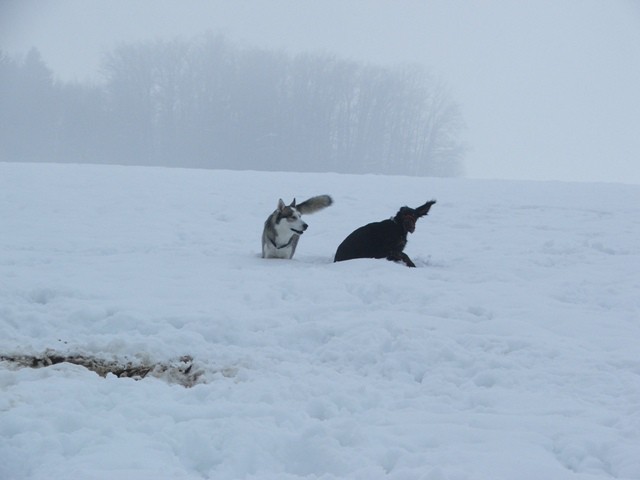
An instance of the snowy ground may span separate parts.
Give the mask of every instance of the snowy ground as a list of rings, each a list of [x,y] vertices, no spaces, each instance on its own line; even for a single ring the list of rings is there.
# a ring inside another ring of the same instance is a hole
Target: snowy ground
[[[187,389],[168,377],[135,379],[100,376],[84,367],[66,363],[35,369],[0,361],[0,479],[305,479],[508,480],[640,478],[640,186],[590,184],[503,182],[323,174],[268,173],[0,163],[0,356],[84,355],[109,361],[172,365],[188,354],[201,374],[196,385]],[[416,206],[432,198],[439,199],[428,217],[421,219],[405,250],[419,267],[414,269],[382,260],[361,260],[332,264],[335,247],[357,226],[391,217],[401,205]],[[335,205],[306,219],[310,225],[292,261],[260,259],[260,237],[263,223],[281,195],[286,202],[324,193],[332,194]]]

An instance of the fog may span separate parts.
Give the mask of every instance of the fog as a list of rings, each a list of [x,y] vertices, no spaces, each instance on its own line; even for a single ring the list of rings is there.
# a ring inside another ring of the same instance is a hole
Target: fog
[[[391,68],[409,63],[421,66],[446,87],[449,98],[457,104],[467,127],[460,135],[468,147],[464,160],[465,175],[474,178],[505,178],[627,182],[640,183],[640,47],[640,8],[635,1],[553,0],[530,2],[491,0],[482,3],[421,1],[311,1],[279,0],[267,2],[191,1],[187,2],[78,0],[61,2],[45,0],[3,0],[0,9],[0,49],[9,54],[26,56],[31,47],[36,47],[59,81],[102,81],[105,56],[119,45],[178,38],[186,42],[207,32],[221,34],[236,46],[255,47],[294,56],[301,53],[326,54],[345,61]]]

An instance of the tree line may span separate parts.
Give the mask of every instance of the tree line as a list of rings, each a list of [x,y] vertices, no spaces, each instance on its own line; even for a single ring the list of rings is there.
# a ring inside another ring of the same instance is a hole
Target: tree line
[[[0,160],[104,163],[238,169],[453,176],[460,173],[465,148],[460,136],[464,124],[458,105],[452,101],[445,87],[418,67],[389,68],[363,64],[326,55],[293,54],[238,47],[221,36],[208,36],[188,41],[178,40],[121,45],[104,56],[100,83],[57,82],[35,48],[22,60],[0,53]]]

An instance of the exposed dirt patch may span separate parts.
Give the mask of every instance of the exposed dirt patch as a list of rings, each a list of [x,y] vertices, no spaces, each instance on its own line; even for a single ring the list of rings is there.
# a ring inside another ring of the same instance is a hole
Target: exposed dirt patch
[[[204,383],[204,368],[197,366],[191,356],[184,356],[174,361],[163,363],[157,363],[130,361],[121,362],[116,360],[107,360],[87,355],[66,355],[53,351],[46,350],[42,355],[0,355],[0,360],[24,368],[42,368],[63,363],[68,363],[84,367],[103,377],[112,374],[120,378],[130,378],[138,380],[151,376],[162,379],[170,383],[176,383],[188,388],[200,383]],[[228,368],[217,371],[226,377],[235,377],[236,369]]]

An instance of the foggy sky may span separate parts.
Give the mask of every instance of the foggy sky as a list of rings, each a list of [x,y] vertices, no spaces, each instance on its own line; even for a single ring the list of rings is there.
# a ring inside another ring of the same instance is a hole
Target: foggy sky
[[[633,182],[640,182],[640,5],[632,0],[538,0],[531,2],[512,0],[487,0],[482,2],[421,0],[317,0],[223,1],[107,0],[0,0],[0,49],[21,56],[35,45],[58,78],[65,80],[97,79],[102,55],[120,43],[180,36],[186,40],[209,31],[223,34],[238,44],[297,52],[302,51],[332,53],[348,59],[384,65],[415,63],[425,65],[450,88],[453,99],[459,102],[468,127],[464,136],[470,148],[465,165],[468,178],[493,178]]]

